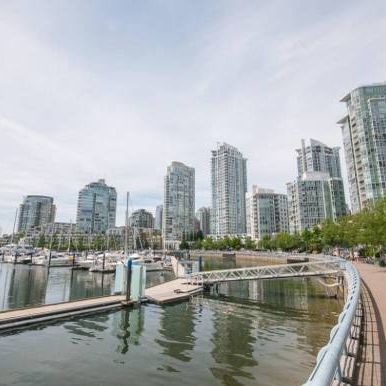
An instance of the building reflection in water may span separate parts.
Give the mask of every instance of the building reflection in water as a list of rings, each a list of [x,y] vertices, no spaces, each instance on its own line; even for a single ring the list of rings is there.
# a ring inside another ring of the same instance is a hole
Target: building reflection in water
[[[0,305],[1,309],[6,309],[24,307],[30,305],[42,304],[44,300],[46,288],[47,274],[47,270],[31,270],[29,266],[8,264],[0,264]]]
[[[86,339],[84,338],[98,338],[98,334],[108,329],[109,313],[102,313],[96,315],[81,317],[74,319],[70,322],[63,324],[63,326],[66,330],[72,334],[73,343],[77,343]]]
[[[68,301],[70,297],[71,281],[71,270],[64,268],[50,268],[48,272],[47,282],[47,286],[45,300],[46,304]]]
[[[286,308],[298,310],[307,310],[309,306],[309,298],[312,297],[324,296],[324,291],[320,292],[315,284],[310,281],[313,279],[295,279],[255,280],[224,283],[220,284],[213,290],[211,295],[223,297],[231,297],[253,301],[267,305],[277,306],[280,308]]]
[[[228,385],[241,385],[242,383],[238,381],[238,378],[243,378],[253,380],[253,374],[246,368],[257,366],[258,364],[253,355],[256,339],[253,335],[254,326],[251,318],[247,318],[243,315],[238,313],[239,306],[236,304],[222,302],[217,304],[213,309],[213,334],[211,340],[214,346],[211,353],[216,365],[211,368],[212,375],[224,384]]]
[[[33,266],[17,264],[10,264],[0,263],[0,309],[7,309],[60,302],[79,299],[89,297],[107,295],[111,294],[114,283],[114,275],[110,274],[103,275],[99,273],[92,274],[86,271],[71,270],[70,268],[63,268],[53,267],[49,269],[41,266]]]
[[[336,322],[338,316],[342,309],[343,303],[342,299],[327,299],[325,290],[314,278],[294,278],[292,279],[258,280],[230,283],[224,283],[218,286],[218,289],[211,294],[217,297],[243,299],[259,303],[259,307],[264,310],[274,313],[278,316],[281,324],[276,328],[296,328],[298,338],[297,347],[305,350],[312,355],[316,355],[319,349],[327,343],[331,328]],[[269,328],[269,322],[263,318],[259,320],[258,327],[261,330]],[[312,327],[318,322],[318,329],[316,330]]]
[[[109,295],[112,293],[112,289],[114,285],[114,274],[91,273],[87,271],[79,270],[75,270],[71,272],[71,280],[70,300],[75,300],[84,298],[88,297]]]
[[[193,350],[196,339],[194,335],[195,327],[195,322],[196,316],[192,306],[188,303],[178,303],[180,304],[171,305],[163,307],[160,317],[160,326],[159,330],[160,338],[155,339],[156,343],[161,346],[163,354],[184,362],[188,362],[192,360],[190,353]]]
[[[117,337],[119,342],[116,350],[118,353],[125,354],[127,353],[132,345],[139,345],[140,341],[140,337],[144,330],[144,317],[145,309],[142,307],[136,307],[134,308],[124,309],[119,312],[117,312],[112,315],[113,321],[113,326],[112,330],[113,334]]]

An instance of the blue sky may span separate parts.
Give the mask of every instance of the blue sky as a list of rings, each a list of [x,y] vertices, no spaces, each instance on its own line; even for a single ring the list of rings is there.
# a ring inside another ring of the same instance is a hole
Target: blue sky
[[[162,201],[163,179],[167,165],[174,159],[196,168],[196,206],[210,205],[210,150],[224,140],[239,148],[248,159],[248,183],[285,192],[285,183],[295,178],[295,151],[302,138],[312,137],[333,146],[342,146],[341,131],[336,123],[345,113],[344,105],[338,101],[348,91],[362,84],[386,81],[386,2],[382,1],[270,1],[55,1],[17,1],[0,3],[0,224],[3,231],[11,231],[15,209],[27,193],[53,195],[57,205],[57,221],[75,221],[77,192],[86,184],[101,177],[118,189],[118,223],[123,224],[125,191],[131,191],[133,208],[144,207],[152,210]]]

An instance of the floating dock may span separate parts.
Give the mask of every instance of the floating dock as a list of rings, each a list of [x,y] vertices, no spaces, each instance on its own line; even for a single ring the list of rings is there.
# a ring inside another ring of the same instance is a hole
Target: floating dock
[[[149,288],[145,290],[145,295],[148,300],[153,303],[159,304],[163,304],[181,301],[189,299],[190,297],[198,294],[203,291],[203,287],[187,283],[185,279],[180,278]]]
[[[33,324],[71,317],[100,312],[133,304],[131,301],[128,305],[125,301],[126,297],[121,295],[107,296],[60,303],[9,310],[0,312],[0,332],[15,329],[22,328]]]
[[[122,295],[113,295],[52,304],[21,308],[10,310],[0,311],[0,333],[3,332],[26,327],[35,324],[47,322],[70,317],[96,313],[123,307],[133,305],[133,301],[126,301],[126,296]],[[187,299],[202,292],[204,287],[187,283],[185,278],[180,278],[149,288],[145,290],[145,297],[150,303],[162,304],[182,301]],[[178,260],[173,259],[173,268],[177,277],[185,274],[185,270]]]
[[[59,303],[8,310],[0,312],[0,333],[3,332],[30,326],[30,325],[53,321],[60,319],[89,314],[93,314],[132,305],[135,303],[131,301],[126,302],[126,296],[120,295],[106,296]],[[144,294],[150,303],[162,304],[187,300],[192,296],[202,292],[202,287],[186,283],[184,279],[177,279],[146,289]]]

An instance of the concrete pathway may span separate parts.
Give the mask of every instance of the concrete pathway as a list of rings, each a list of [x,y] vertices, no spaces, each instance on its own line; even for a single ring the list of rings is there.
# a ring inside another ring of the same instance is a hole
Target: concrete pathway
[[[356,380],[356,384],[362,386],[386,386],[386,342],[385,338],[386,334],[386,269],[378,266],[362,263],[354,263],[361,276],[362,282],[362,296],[364,311],[364,320],[362,346],[359,354]]]

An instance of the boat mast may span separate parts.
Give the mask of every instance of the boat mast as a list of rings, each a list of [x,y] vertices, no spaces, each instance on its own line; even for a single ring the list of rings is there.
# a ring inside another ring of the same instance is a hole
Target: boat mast
[[[58,250],[59,252],[61,248],[62,238],[62,232],[60,232],[59,235]]]
[[[11,240],[11,245],[13,244],[15,232],[16,222],[18,213],[18,209],[16,209],[15,217],[14,219],[13,230]]]
[[[129,197],[130,193],[128,191],[127,193],[126,205],[125,222],[125,234],[124,253],[126,259],[128,256],[128,215]]]
[[[50,266],[52,255],[52,246],[53,240],[54,228],[54,224],[52,224],[51,236],[50,239],[49,250],[49,254],[48,269]]]
[[[49,248],[51,254],[53,240],[54,228],[53,224],[52,223],[52,228],[51,232],[50,241]]]
[[[70,250],[71,243],[72,233],[72,220],[70,220],[70,227],[69,236],[68,249],[67,251],[69,254]]]

